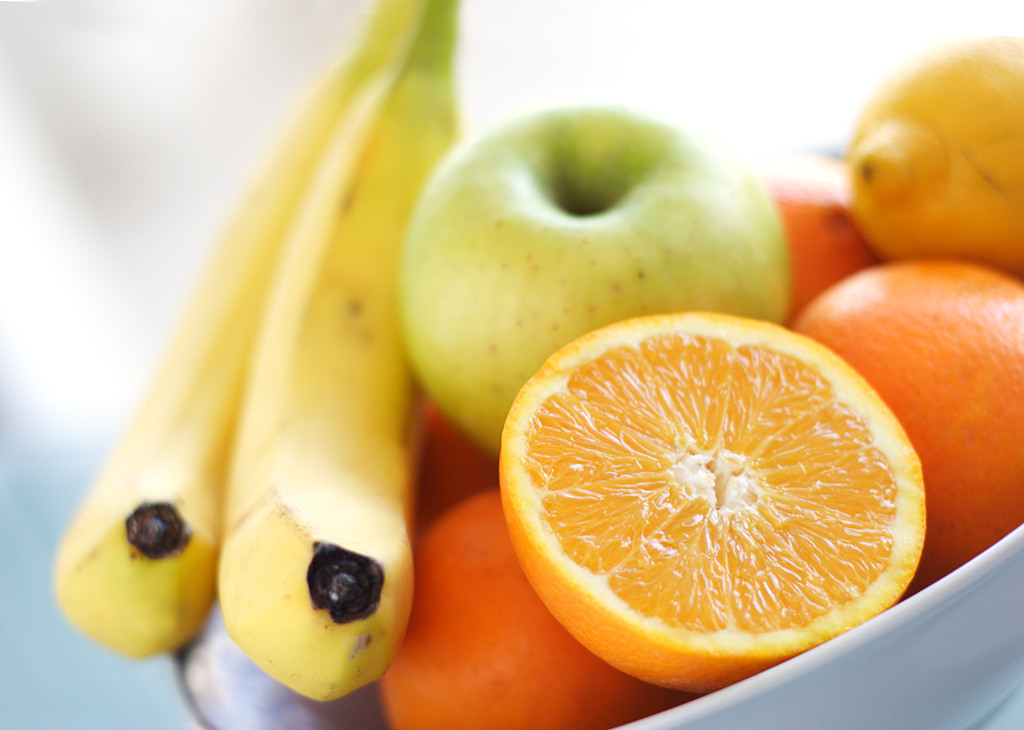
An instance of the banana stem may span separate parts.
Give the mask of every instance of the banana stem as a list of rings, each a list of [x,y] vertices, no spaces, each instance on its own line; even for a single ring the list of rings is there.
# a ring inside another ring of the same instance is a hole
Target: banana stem
[[[450,71],[454,55],[458,30],[458,20],[460,0],[427,0],[421,25],[412,46],[407,62],[408,68],[431,69],[432,72],[443,73]]]

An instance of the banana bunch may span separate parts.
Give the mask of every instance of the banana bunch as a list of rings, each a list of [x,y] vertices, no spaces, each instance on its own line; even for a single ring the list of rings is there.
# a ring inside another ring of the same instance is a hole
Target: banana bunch
[[[291,688],[323,701],[347,693],[383,674],[401,640],[410,607],[412,581],[409,534],[417,398],[400,343],[395,299],[397,264],[408,218],[423,182],[458,135],[451,66],[459,0],[379,0],[356,49],[321,78],[284,130],[232,220],[174,338],[140,413],[83,502],[61,543],[55,571],[58,600],[73,622],[106,645],[135,658],[177,649],[197,633],[218,594],[229,633],[257,664]]]
[[[397,269],[407,222],[425,179],[456,137],[456,124],[449,72],[457,1],[429,0],[418,36],[394,85],[386,85],[370,134],[354,140],[360,125],[342,129],[327,151],[273,283],[246,396],[226,502],[226,535],[219,569],[219,594],[227,632],[260,667],[296,691],[319,700],[336,698],[382,675],[402,639],[411,604],[412,574],[410,539],[412,460],[417,404],[413,379],[404,359],[397,308]]]

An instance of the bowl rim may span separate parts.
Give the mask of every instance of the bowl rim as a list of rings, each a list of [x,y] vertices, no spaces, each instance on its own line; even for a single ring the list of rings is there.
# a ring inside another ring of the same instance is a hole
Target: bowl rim
[[[950,573],[914,594],[905,598],[863,623],[792,658],[724,688],[696,698],[678,706],[621,726],[623,730],[666,730],[683,727],[685,723],[711,716],[727,708],[767,693],[807,675],[903,628],[946,605],[965,599],[972,589],[988,581],[1000,566],[1024,553],[1024,523],[985,550]]]

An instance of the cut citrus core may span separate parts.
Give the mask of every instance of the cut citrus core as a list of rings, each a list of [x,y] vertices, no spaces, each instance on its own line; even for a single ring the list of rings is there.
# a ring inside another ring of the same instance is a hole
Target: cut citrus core
[[[714,689],[757,672],[851,628],[896,602],[912,577],[922,549],[925,515],[920,463],[900,425],[875,392],[839,357],[807,338],[770,323],[713,314],[690,313],[629,320],[592,332],[557,352],[521,391],[506,420],[500,461],[503,502],[517,554],[531,583],[556,617],[587,647],[616,667],[651,682],[696,692]]]

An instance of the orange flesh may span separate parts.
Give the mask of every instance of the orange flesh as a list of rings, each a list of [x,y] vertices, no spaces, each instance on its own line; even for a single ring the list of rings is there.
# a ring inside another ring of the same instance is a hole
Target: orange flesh
[[[891,551],[896,488],[887,458],[874,447],[866,422],[838,401],[830,384],[800,360],[763,348],[673,333],[650,338],[639,346],[614,349],[575,371],[564,390],[548,398],[535,415],[530,429],[527,468],[542,497],[542,516],[572,561],[605,579],[613,592],[635,610],[675,627],[704,632],[728,629],[756,632],[799,627],[860,595],[882,573]]]

